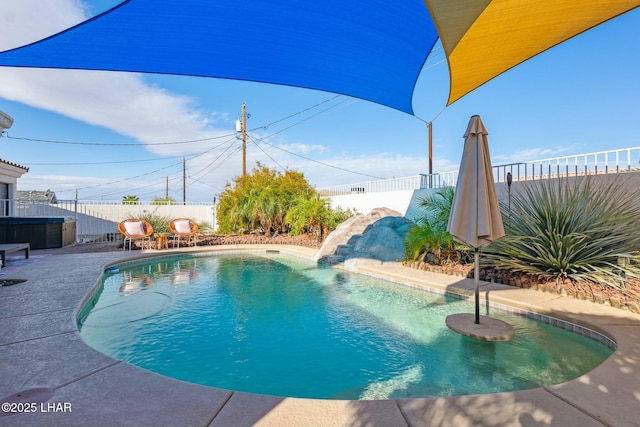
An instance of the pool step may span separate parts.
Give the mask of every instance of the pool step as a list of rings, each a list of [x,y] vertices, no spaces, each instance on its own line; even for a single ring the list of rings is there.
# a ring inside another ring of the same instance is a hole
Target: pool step
[[[348,255],[352,253],[354,247],[350,244],[341,244],[337,246],[335,253],[335,255],[341,256],[343,257]]]

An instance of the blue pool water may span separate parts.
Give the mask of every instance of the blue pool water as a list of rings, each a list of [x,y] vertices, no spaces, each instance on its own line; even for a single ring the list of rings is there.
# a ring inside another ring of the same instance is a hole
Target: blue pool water
[[[79,322],[82,337],[93,347],[116,358],[164,375],[196,383],[240,391],[283,396],[337,399],[380,399],[488,393],[532,388],[565,382],[593,369],[611,354],[612,350],[594,340],[539,322],[491,309],[490,315],[508,322],[516,328],[516,338],[510,342],[490,343],[463,337],[445,328],[445,319],[448,314],[473,311],[473,305],[468,302],[330,268],[318,268],[310,262],[274,254],[220,254],[222,255],[166,258],[124,266],[104,276],[98,301],[93,309],[85,308]]]

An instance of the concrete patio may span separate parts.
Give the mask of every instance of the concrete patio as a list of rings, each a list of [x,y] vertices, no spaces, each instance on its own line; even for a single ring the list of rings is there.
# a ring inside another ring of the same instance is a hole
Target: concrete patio
[[[32,251],[32,261],[0,277],[27,279],[24,283],[0,288],[0,399],[35,403],[21,408],[31,412],[15,414],[0,413],[0,426],[201,426],[205,427],[242,426],[368,426],[462,426],[640,426],[640,316],[626,311],[551,294],[483,282],[482,296],[489,301],[547,314],[598,330],[611,338],[618,344],[616,352],[596,369],[570,382],[549,387],[497,394],[381,401],[346,401],[301,399],[256,395],[206,387],[167,378],[114,359],[91,348],[82,341],[76,327],[77,311],[106,266],[127,258],[158,255],[176,250],[161,251],[60,254],[44,251]],[[396,264],[362,266],[364,273],[445,291],[466,292],[474,286],[471,280],[410,269]],[[260,245],[251,248],[262,251],[269,249],[311,258],[316,250],[298,247]],[[250,248],[225,246],[206,248],[211,251]],[[34,389],[43,389],[32,396],[17,394]],[[47,392],[54,394],[45,402]]]

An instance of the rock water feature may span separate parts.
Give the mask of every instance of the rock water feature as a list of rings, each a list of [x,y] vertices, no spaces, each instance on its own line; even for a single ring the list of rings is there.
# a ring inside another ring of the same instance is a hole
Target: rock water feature
[[[377,208],[365,215],[357,215],[348,219],[331,232],[316,255],[315,260],[329,264],[343,264],[346,269],[355,269],[358,264],[367,263],[400,262],[405,259],[405,237],[413,224],[398,212],[387,208]]]

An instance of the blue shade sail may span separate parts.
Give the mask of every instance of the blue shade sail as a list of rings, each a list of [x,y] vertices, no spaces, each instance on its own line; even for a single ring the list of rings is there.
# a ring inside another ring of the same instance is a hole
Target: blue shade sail
[[[304,1],[282,0],[128,0],[113,9],[77,26],[38,42],[0,54],[0,66],[109,70],[213,77],[273,83],[322,90],[364,99],[412,114],[412,94],[421,69],[439,36],[449,66],[450,90],[447,105],[509,69],[550,48],[591,28],[640,6],[640,0],[329,0]]]
[[[428,10],[422,0],[391,1],[387,0],[321,0],[305,2],[278,0],[130,0],[107,12],[58,34],[32,44],[0,53],[0,66],[125,71],[225,78],[289,85],[338,93],[371,101],[411,114],[413,90],[421,69],[438,36]]]

